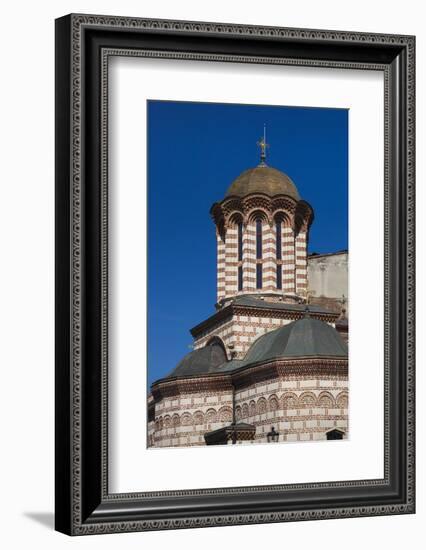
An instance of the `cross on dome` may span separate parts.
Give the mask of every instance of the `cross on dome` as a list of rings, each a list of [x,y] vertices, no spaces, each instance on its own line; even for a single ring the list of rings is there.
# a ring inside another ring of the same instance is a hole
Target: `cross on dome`
[[[264,124],[264,133],[263,135],[257,143],[260,149],[260,162],[259,166],[266,166],[266,149],[269,148],[269,144],[266,141],[266,124]]]

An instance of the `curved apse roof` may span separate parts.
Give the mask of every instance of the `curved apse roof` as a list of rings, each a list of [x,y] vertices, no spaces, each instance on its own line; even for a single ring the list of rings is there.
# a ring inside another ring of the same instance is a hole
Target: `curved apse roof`
[[[258,363],[266,362],[282,358],[313,357],[332,357],[345,358],[348,354],[347,346],[335,328],[325,322],[306,315],[305,317],[278,328],[263,335],[254,342],[248,351],[244,359],[227,361],[225,351],[220,344],[214,343],[188,353],[165,378],[184,378],[190,376],[219,373],[228,373]]]

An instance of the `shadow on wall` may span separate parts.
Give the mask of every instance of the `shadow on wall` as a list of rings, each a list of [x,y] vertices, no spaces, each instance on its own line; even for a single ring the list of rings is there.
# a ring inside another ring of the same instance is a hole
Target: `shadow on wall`
[[[54,529],[54,516],[53,512],[25,512],[23,515],[28,518],[33,520],[38,523],[52,530]]]

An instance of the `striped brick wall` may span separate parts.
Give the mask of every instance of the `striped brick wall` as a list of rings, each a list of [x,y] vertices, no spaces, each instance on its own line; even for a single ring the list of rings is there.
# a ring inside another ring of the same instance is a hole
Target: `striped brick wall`
[[[262,241],[263,285],[262,291],[277,291],[276,284],[276,240],[275,227],[266,222],[262,222]]]
[[[255,442],[267,443],[267,434],[273,426],[279,433],[279,442],[326,440],[326,432],[336,427],[343,430],[348,438],[348,378],[337,375],[331,375],[317,380],[304,375],[298,380],[280,377],[246,387],[235,391],[235,421],[253,424],[256,428]],[[231,391],[213,392],[202,392],[182,394],[165,398],[155,404],[155,420],[150,427],[151,436],[148,440],[148,446],[161,447],[205,446],[204,433],[227,426],[232,422],[233,397]]]
[[[281,259],[277,258],[276,223],[270,224],[264,220],[262,224],[262,259],[256,259],[256,221],[251,221],[243,227],[242,242],[242,262],[238,258],[238,225],[232,225],[227,229],[225,240],[217,233],[217,301],[240,294],[252,293],[259,294],[270,292],[276,292],[280,294],[298,294],[305,296],[307,288],[307,233],[301,230],[295,238],[293,228],[287,223],[281,222]],[[259,262],[262,266],[262,289],[256,289],[256,266]],[[282,289],[277,288],[277,268],[282,268]],[[242,266],[242,290],[238,289],[238,268]]]
[[[327,431],[336,428],[344,430],[346,439],[348,431],[348,380],[335,376],[331,376],[327,379],[311,379],[289,380],[282,378],[278,378],[267,383],[256,384],[243,390],[237,390],[235,397],[235,414],[237,422],[246,422],[256,426],[255,443],[267,442],[266,436],[273,425],[279,433],[279,441],[294,441],[325,440]]]
[[[244,227],[243,238],[243,293],[248,293],[256,291],[256,235],[255,226],[248,224]]]
[[[238,227],[235,225],[231,225],[227,230],[225,240],[225,296],[233,296],[237,294],[238,274]]]
[[[230,424],[232,420],[232,409],[233,403],[232,392],[228,391],[210,393],[191,393],[178,395],[165,398],[155,405],[154,435],[148,441],[148,446],[159,447],[180,447],[201,446],[205,445],[204,433],[208,432]]]
[[[287,225],[282,224],[282,288],[283,292],[291,294],[295,293],[295,241],[293,228]]]
[[[295,253],[296,291],[297,294],[305,295],[307,288],[307,252],[306,248],[307,244],[307,236],[305,231],[300,231],[297,235],[295,239]]]
[[[227,348],[228,353],[232,350],[235,354],[235,359],[242,359],[245,355],[253,342],[260,336],[268,332],[291,322],[291,319],[283,319],[268,317],[253,317],[242,315],[236,315],[229,321],[211,329],[197,338],[194,342],[194,349],[198,349],[205,346],[213,336],[219,337],[224,343]]]
[[[217,235],[217,300],[218,302],[226,296],[225,289],[226,260],[225,251],[225,241],[217,230],[216,237]]]

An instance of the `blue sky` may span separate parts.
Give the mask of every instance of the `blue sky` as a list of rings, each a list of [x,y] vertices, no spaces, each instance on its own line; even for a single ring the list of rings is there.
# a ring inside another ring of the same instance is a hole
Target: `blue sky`
[[[211,204],[221,200],[232,181],[243,171],[259,164],[259,150],[256,144],[263,133],[264,123],[267,128],[268,155],[267,164],[288,174],[298,188],[300,196],[314,207],[315,218],[310,231],[309,252],[326,253],[348,248],[348,110],[337,109],[179,102],[148,101],[148,384],[168,373],[191,348],[192,338],[188,330],[213,314],[216,297],[216,251],[215,228],[209,214]]]

